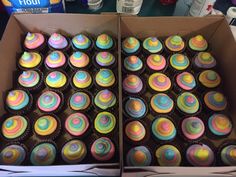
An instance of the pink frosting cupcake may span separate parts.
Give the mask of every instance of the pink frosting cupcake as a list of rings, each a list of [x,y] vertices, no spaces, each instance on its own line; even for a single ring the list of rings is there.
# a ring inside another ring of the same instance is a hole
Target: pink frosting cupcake
[[[46,57],[45,62],[45,66],[49,69],[56,69],[65,68],[67,63],[66,62],[66,58],[63,52],[59,51],[54,51],[52,52]]]
[[[50,37],[48,41],[49,48],[51,48],[53,50],[61,50],[65,51],[68,50],[70,46],[68,40],[62,35],[58,33],[53,33]]]
[[[166,64],[166,60],[164,56],[156,54],[154,54],[150,55],[147,59],[147,65],[149,68],[150,69],[154,71],[158,71],[165,70],[166,66],[167,66]]]

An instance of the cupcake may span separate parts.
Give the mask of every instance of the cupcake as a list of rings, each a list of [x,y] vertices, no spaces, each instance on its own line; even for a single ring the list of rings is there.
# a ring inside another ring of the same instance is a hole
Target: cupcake
[[[213,164],[215,160],[214,152],[212,150],[208,145],[204,144],[194,144],[189,146],[186,152],[186,158],[189,164],[193,166],[200,166],[205,167],[213,165]]]
[[[136,121],[131,121],[126,124],[125,129],[125,134],[127,138],[127,141],[132,141],[132,143],[136,142],[136,143],[140,142],[140,143],[144,141],[146,134],[147,133],[145,128],[143,124],[139,121],[138,121],[134,120]]]
[[[172,99],[166,94],[162,93],[158,93],[158,94],[153,95],[150,102],[151,109],[154,111],[154,114],[170,114],[174,109],[174,103]]]
[[[101,52],[100,52],[95,55],[95,59],[93,60],[95,64],[98,68],[105,67],[110,68],[114,67],[116,63],[116,59],[115,59],[114,55],[109,52],[105,51]]]
[[[207,88],[215,88],[219,86],[221,82],[221,78],[218,73],[212,70],[206,70],[202,72],[201,72],[198,78],[201,85],[204,89]]]
[[[66,68],[67,64],[67,59],[64,53],[60,51],[54,51],[52,52],[48,55],[47,56],[44,63],[45,63],[45,67],[50,70],[60,69],[64,70]]]
[[[175,35],[168,37],[165,41],[165,45],[167,49],[170,53],[180,52],[184,51],[185,47],[185,43],[181,36],[177,35]]]
[[[128,166],[147,166],[151,165],[152,159],[152,157],[150,151],[144,146],[137,146],[133,148],[128,151],[126,158],[126,162]]]
[[[19,115],[17,115],[9,117],[3,122],[1,131],[4,138],[8,141],[18,141],[26,139],[29,134],[30,129],[30,125],[28,119],[24,117]]]
[[[224,165],[231,166],[235,166],[236,164],[236,145],[232,143],[229,143],[225,145],[220,149],[220,159],[223,164]]]
[[[207,50],[208,46],[208,44],[205,38],[201,35],[197,35],[191,38],[190,39],[188,43],[188,47],[191,52],[193,53],[198,52],[202,52],[206,50]]]
[[[175,146],[168,144],[160,146],[157,150],[156,149],[155,155],[157,159],[158,164],[161,166],[180,166],[182,159],[180,151]]]
[[[139,53],[140,49],[140,44],[139,40],[134,37],[127,37],[127,38],[123,40],[122,45],[122,50],[125,54],[126,55],[135,55]]]
[[[153,72],[162,71],[164,72],[167,66],[167,63],[165,57],[161,55],[155,54],[151,54],[153,55],[149,55],[146,62],[149,69]]]
[[[51,50],[59,50],[65,52],[69,50],[70,48],[70,44],[67,38],[62,35],[58,33],[53,33],[50,37],[48,41],[48,45]]]
[[[28,32],[24,40],[24,49],[28,51],[34,51],[45,52],[46,46],[46,39],[44,35],[40,33],[32,33]]]
[[[215,67],[216,67],[216,62],[215,58],[210,54],[212,53],[206,52],[199,52],[195,57],[193,60],[193,65],[194,63],[195,68],[197,71],[203,69],[211,69]]]
[[[52,71],[48,73],[44,81],[46,86],[51,89],[57,89],[61,91],[63,91],[67,89],[69,84],[69,82],[67,78],[67,75],[61,71]]]
[[[94,102],[95,106],[99,108],[100,109],[104,110],[109,109],[115,106],[115,105],[117,101],[116,96],[115,97],[114,93],[107,89],[103,90],[102,90],[97,93],[94,99]]]
[[[77,35],[73,37],[71,43],[72,41],[72,46],[74,50],[87,51],[91,51],[92,47],[93,47],[93,43],[91,39],[87,36],[83,34],[77,34]]]
[[[90,97],[87,93],[83,92],[78,92],[74,93],[70,98],[69,101],[69,105],[72,110],[79,111],[84,111],[88,110],[88,109],[91,105],[91,101]]]
[[[171,120],[165,117],[159,117],[155,119],[154,120],[152,124],[151,129],[152,134],[156,140],[161,141],[172,141],[176,136],[177,132],[175,126]]]
[[[116,80],[114,73],[113,74],[112,70],[108,69],[100,69],[99,72],[96,73],[95,79],[96,83],[98,86],[107,88],[113,86],[115,84]]]
[[[108,112],[100,112],[96,117],[94,121],[94,126],[95,130],[101,134],[107,134],[111,133],[114,129],[116,125],[116,118],[112,113]]]
[[[196,88],[197,84],[195,79],[193,75],[191,73],[187,72],[183,72],[179,74],[175,77],[175,88],[179,93],[183,91],[192,91]]]
[[[128,93],[131,94],[141,94],[141,93],[144,89],[143,81],[136,75],[130,74],[131,75],[127,75],[123,81],[123,90]]]
[[[164,74],[160,73],[155,73],[151,75],[150,75],[148,79],[148,84],[150,88],[154,91],[160,92],[164,92],[170,90],[170,89],[172,85],[170,80],[169,77]]]
[[[75,70],[83,68],[89,67],[90,61],[90,60],[89,56],[85,53],[78,51],[76,52],[74,52],[69,58],[69,64],[71,68]]]
[[[142,45],[144,50],[144,51],[146,54],[161,53],[163,49],[163,46],[160,40],[159,40],[155,37],[149,37],[145,39],[144,40]]]
[[[177,73],[187,69],[190,65],[190,63],[189,59],[186,55],[180,54],[174,54],[172,55],[171,55],[170,59],[170,63],[171,71],[172,73],[176,73],[177,71]]]
[[[130,118],[137,119],[143,118],[146,114],[147,112],[147,108],[145,102],[140,98],[134,97],[130,97],[128,98],[127,98],[124,106],[125,112]]]
[[[224,111],[226,109],[227,105],[227,101],[225,97],[222,93],[214,91],[211,91],[207,92],[204,96],[204,102],[207,108],[212,111]]]
[[[88,129],[90,125],[89,120],[86,115],[85,115],[81,113],[73,113],[66,118],[65,125],[64,125],[67,132],[71,135],[77,137],[82,137],[88,133]]]
[[[68,142],[63,146],[63,147],[61,151],[61,156],[64,161],[69,164],[76,164],[80,162],[85,158],[87,154],[87,150],[86,146],[82,141],[78,140],[72,140]]]
[[[32,149],[30,155],[30,160],[31,164],[35,165],[36,166],[46,166],[51,165],[55,162],[57,151],[56,147],[55,147],[54,143],[46,142],[41,142]]]
[[[101,34],[97,37],[96,42],[96,48],[100,51],[108,50],[112,50],[115,46],[115,41],[113,41],[112,37],[104,33],[102,34]]]
[[[126,57],[124,60],[123,64],[125,71],[129,73],[130,72],[140,74],[142,73],[144,69],[143,62],[140,58],[134,55],[133,55]]]
[[[41,67],[42,63],[43,62],[42,57],[39,53],[33,52],[24,52],[21,56],[19,60],[18,61],[18,66],[21,70],[38,69]]]
[[[26,151],[27,153],[26,147],[20,144],[12,144],[4,147],[0,152],[0,165],[15,165],[13,166],[21,165],[25,162],[27,155]]]
[[[88,88],[87,89],[91,87],[92,85],[92,78],[88,72],[83,70],[79,70],[73,75],[72,79],[71,84],[73,88],[78,89],[84,89]]]
[[[91,147],[91,153],[94,158],[98,161],[102,161],[101,162],[107,161],[113,158],[115,153],[115,147],[113,143],[109,138],[106,137],[102,137],[94,141]]]

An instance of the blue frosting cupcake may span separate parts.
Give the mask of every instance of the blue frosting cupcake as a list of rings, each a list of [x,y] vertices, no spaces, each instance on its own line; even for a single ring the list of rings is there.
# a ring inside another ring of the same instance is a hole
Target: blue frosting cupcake
[[[151,98],[151,102],[150,104],[152,109],[157,113],[169,113],[173,110],[174,104],[173,100],[166,94],[162,93],[160,93],[155,95]]]
[[[125,110],[128,115],[133,118],[141,118],[145,115],[146,111],[146,106],[144,102],[144,101],[139,98],[130,97],[125,104]]]
[[[128,71],[134,72],[139,71],[143,68],[143,64],[142,60],[138,57],[133,55],[133,56],[126,57],[124,60],[124,68]]]
[[[150,53],[157,53],[162,51],[163,47],[162,43],[155,37],[150,37],[146,38],[143,42],[143,48],[149,52]]]

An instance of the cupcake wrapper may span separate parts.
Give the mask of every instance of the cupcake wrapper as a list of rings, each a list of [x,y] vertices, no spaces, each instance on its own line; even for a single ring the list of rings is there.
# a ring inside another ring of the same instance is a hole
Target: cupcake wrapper
[[[62,53],[65,55],[66,61],[64,65],[56,68],[52,68],[48,66],[47,67],[45,60],[46,62],[46,57],[52,52],[48,52],[46,56],[45,54],[44,63],[44,68],[45,66],[46,70],[51,71],[60,70],[64,71],[68,71],[69,66],[68,68],[69,58],[67,53]]]
[[[91,43],[90,47],[86,49],[78,49],[73,43],[72,41],[73,37],[71,40],[71,44],[73,51],[81,51],[87,53],[93,52],[95,45],[95,43],[93,37],[90,36],[86,34],[86,36],[89,40],[90,38]]]
[[[40,70],[40,72],[43,68],[43,62],[44,58],[42,54],[41,53],[37,53],[41,56],[41,60],[40,63],[36,66],[32,68],[26,68],[20,65],[19,63],[20,57],[21,57],[23,53],[19,54],[17,54],[17,58],[16,65],[18,69],[23,71],[30,70]],[[35,52],[37,52],[36,50]]]
[[[117,55],[114,55],[115,59],[115,62],[112,64],[108,66],[102,66],[98,64],[96,60],[96,55],[99,53],[97,52],[93,55],[92,60],[92,62],[94,66],[98,69],[105,68],[110,69],[117,68],[117,65],[118,61],[117,63],[118,57]]]
[[[117,45],[117,39],[111,36],[111,37],[113,41],[113,46],[111,48],[107,49],[101,49],[96,46],[96,42],[94,39],[94,49],[99,52],[108,51],[112,53],[115,51],[116,51]]]
[[[69,41],[71,41],[69,37],[66,37],[64,36],[66,39],[68,43],[68,44],[65,48],[59,49],[54,48],[48,44],[48,47],[50,51],[53,51],[58,50],[63,52],[64,53],[71,53],[72,49],[71,48],[71,42]]]

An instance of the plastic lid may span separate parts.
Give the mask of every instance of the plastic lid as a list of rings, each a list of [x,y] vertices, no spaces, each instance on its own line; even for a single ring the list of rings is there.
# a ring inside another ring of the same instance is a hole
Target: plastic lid
[[[236,18],[236,7],[230,7],[227,11],[227,16],[232,18]]]

